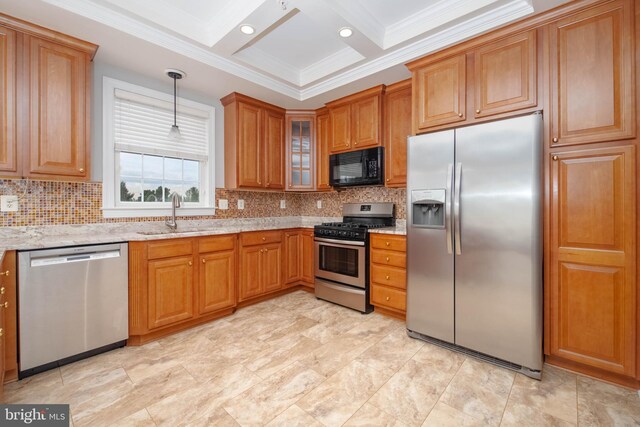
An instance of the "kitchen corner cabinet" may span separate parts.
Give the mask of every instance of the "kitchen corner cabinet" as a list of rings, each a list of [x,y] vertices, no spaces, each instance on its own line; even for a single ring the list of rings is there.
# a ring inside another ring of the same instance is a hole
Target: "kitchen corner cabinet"
[[[315,142],[316,144],[316,191],[328,191],[332,189],[330,182],[330,166],[329,161],[331,138],[331,126],[330,115],[328,109],[324,108],[316,110]]]
[[[285,132],[285,110],[273,105],[234,92],[221,99],[224,109],[225,169],[225,187],[231,189],[258,189],[281,190],[285,188],[285,148],[284,144]]]
[[[315,114],[312,112],[304,112],[300,113],[287,113],[286,118],[286,134],[287,178],[286,191],[313,191],[315,187],[315,155],[316,151],[315,144]]]
[[[2,348],[0,356],[0,376],[4,376],[0,381],[0,389],[4,382],[14,381],[18,379],[17,340],[17,276],[16,251],[6,251],[0,267],[0,312],[0,329],[2,332],[0,335],[0,345]]]
[[[545,307],[546,325],[545,352],[552,357],[552,362],[600,376],[603,372],[636,378],[637,335],[636,236],[636,146],[624,145],[552,153],[550,160],[550,208],[547,219],[550,223],[549,245],[547,252],[549,266],[545,288],[546,302]],[[588,368],[596,368],[600,372],[592,372]]]
[[[313,287],[314,283],[314,243],[313,230],[307,229],[294,229],[285,231],[284,235],[285,241],[285,286],[291,286],[301,284],[308,286]]]
[[[282,231],[266,231],[262,232],[254,232],[240,233],[240,246],[239,303],[282,289],[283,285],[283,254]]]
[[[2,106],[0,144],[0,176],[74,180],[89,180],[89,129],[91,69],[91,61],[98,46],[0,14],[0,62]]]
[[[375,146],[382,145],[382,101],[385,85],[380,85],[331,102],[325,105],[329,109],[330,120],[330,153],[358,150]]]
[[[633,138],[636,134],[635,85],[634,60],[633,5],[631,0],[620,0],[607,3],[570,16],[549,25],[551,82],[550,92],[552,116],[551,123],[552,145],[562,145],[601,142]]]
[[[406,237],[404,236],[372,233],[370,239],[370,276],[371,288],[370,301],[377,311],[396,317],[404,318],[406,314]]]
[[[412,94],[411,85],[411,80],[406,80],[386,87],[384,98],[384,125],[385,167],[385,185],[388,187],[398,187],[402,188],[406,187],[407,171],[407,139],[411,134],[411,98]]]
[[[209,237],[170,239],[145,242],[129,242],[129,344],[137,345],[194,325],[201,323],[232,313],[235,306],[235,284],[236,234]]]

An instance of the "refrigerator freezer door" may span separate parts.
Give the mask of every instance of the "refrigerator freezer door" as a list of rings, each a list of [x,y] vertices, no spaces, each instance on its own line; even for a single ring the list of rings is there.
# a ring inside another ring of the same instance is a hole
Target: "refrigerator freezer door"
[[[452,249],[451,192],[453,177],[454,151],[454,131],[452,130],[409,138],[408,142],[407,227],[408,282],[407,287],[407,328],[412,331],[453,343],[454,339],[454,269]],[[411,198],[411,194],[441,194],[444,189],[444,206],[438,208],[439,200],[430,200],[428,204],[420,197]],[[428,223],[438,214],[434,209],[445,209],[444,227],[425,227],[424,223]],[[414,209],[413,202],[422,204]]]
[[[456,130],[456,161],[462,167],[456,174],[456,188],[460,188],[459,199],[459,217],[454,221],[461,244],[455,257],[456,344],[483,353],[536,370],[542,369],[542,249],[541,208],[541,147],[542,115],[535,114]]]

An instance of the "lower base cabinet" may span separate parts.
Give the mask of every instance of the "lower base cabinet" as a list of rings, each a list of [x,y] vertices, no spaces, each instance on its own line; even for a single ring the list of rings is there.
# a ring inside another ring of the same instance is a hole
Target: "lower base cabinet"
[[[240,272],[239,295],[238,301],[242,302],[268,294],[282,289],[284,284],[283,263],[283,232],[279,231],[249,232],[240,234]]]
[[[172,239],[144,242],[129,242],[129,343],[134,345],[143,343],[195,324],[207,321],[232,313],[236,305],[236,258],[237,234],[197,238]]]
[[[289,230],[284,233],[285,243],[285,286],[291,286],[301,284],[310,287],[314,287],[314,264],[315,260],[314,255],[314,239],[313,230],[305,229],[297,229],[295,230]]]
[[[396,317],[404,318],[406,314],[406,237],[398,235],[378,234],[372,233],[370,241],[370,302],[378,312]]]

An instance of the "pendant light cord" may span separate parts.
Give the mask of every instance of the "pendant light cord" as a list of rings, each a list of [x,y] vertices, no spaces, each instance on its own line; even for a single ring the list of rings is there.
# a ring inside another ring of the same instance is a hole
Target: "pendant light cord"
[[[173,76],[174,84],[174,126],[177,126],[177,100],[176,102],[177,93],[176,95],[177,89],[177,80],[175,75]]]

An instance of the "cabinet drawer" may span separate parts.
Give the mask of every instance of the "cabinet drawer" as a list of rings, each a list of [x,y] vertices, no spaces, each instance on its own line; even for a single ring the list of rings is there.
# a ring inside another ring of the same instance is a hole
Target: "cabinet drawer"
[[[242,246],[250,246],[259,244],[274,243],[281,242],[282,238],[282,232],[279,230],[275,231],[253,232],[241,233],[241,242]]]
[[[236,235],[229,235],[206,237],[200,238],[198,241],[198,249],[200,253],[213,252],[226,250],[230,250],[234,249],[235,245]]]
[[[377,234],[371,234],[371,248],[377,249],[381,249],[397,251],[406,252],[406,236],[389,235]]]
[[[372,284],[371,287],[371,303],[375,306],[389,308],[401,311],[406,311],[406,292],[401,290],[390,288],[383,286]]]
[[[400,269],[402,268],[382,266],[377,264],[371,264],[371,282],[401,289],[406,289],[406,269]]]
[[[148,249],[148,258],[149,260],[153,259],[191,255],[193,250],[192,241],[191,239],[172,239],[169,240],[149,242],[147,245]]]
[[[393,266],[401,268],[406,269],[406,253],[400,252],[389,251],[377,249],[373,249],[371,252],[371,262],[383,265]]]

